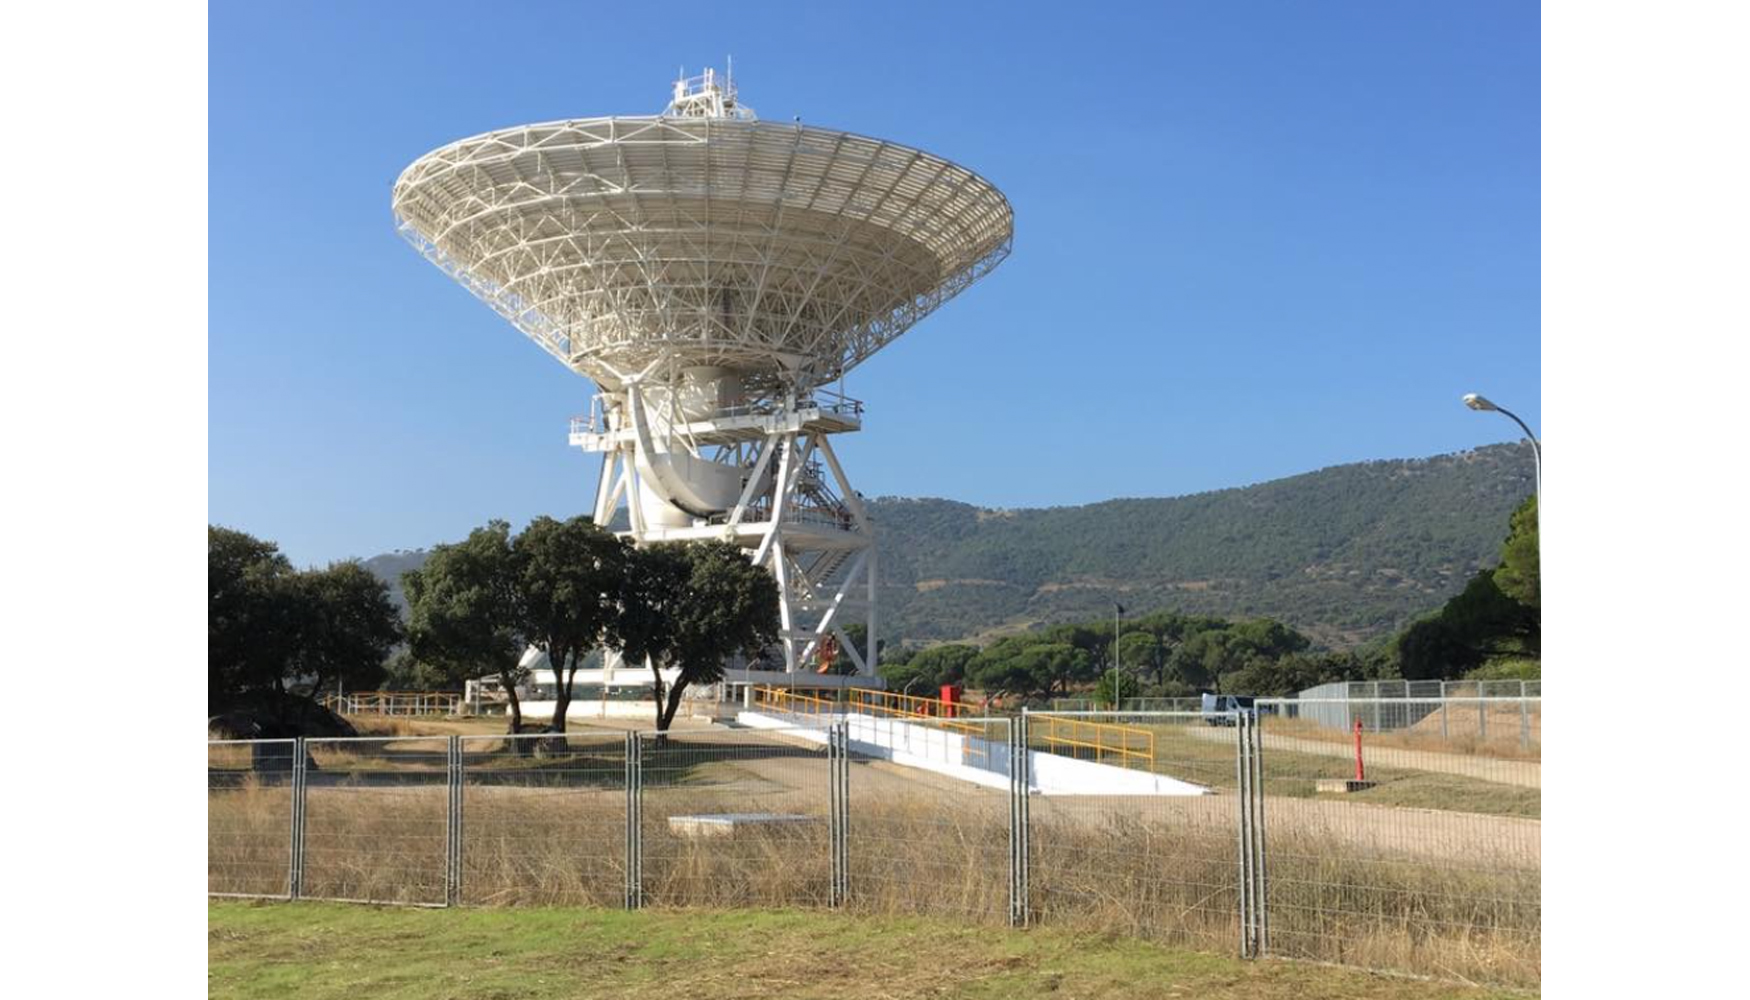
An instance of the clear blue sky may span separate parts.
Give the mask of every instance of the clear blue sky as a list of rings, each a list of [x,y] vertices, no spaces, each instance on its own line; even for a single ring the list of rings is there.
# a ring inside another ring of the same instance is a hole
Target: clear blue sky
[[[974,168],[1004,190],[1016,210],[1015,253],[996,272],[851,374],[848,390],[869,403],[864,432],[840,440],[849,473],[865,495],[943,496],[990,506],[1042,506],[1221,489],[1356,460],[1430,455],[1518,437],[1506,418],[1465,411],[1458,396],[1480,390],[1540,428],[1540,8],[1527,2],[1404,3],[874,4],[289,3],[213,0],[210,25],[209,518],[275,540],[300,565],[456,539],[485,520],[588,512],[596,463],[566,444],[566,423],[594,391],[405,246],[393,232],[389,186],[410,160],[455,138],[530,121],[660,111],[675,73],[733,60],[743,99],[767,118],[837,127],[921,147]]]

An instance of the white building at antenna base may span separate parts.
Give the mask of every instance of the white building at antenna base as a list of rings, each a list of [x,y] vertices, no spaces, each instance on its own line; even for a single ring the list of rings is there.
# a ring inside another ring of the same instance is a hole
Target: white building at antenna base
[[[636,543],[725,538],[775,574],[780,590],[781,642],[767,666],[819,684],[811,670],[828,635],[864,679],[874,677],[878,634],[875,551],[869,519],[831,440],[862,428],[863,406],[842,394],[845,374],[1005,259],[1012,244],[1012,211],[996,187],[957,164],[909,147],[826,128],[762,121],[738,102],[733,83],[708,73],[676,83],[670,105],[660,115],[569,120],[500,130],[450,144],[413,162],[394,185],[393,206],[399,230],[419,251],[599,390],[587,415],[572,422],[570,442],[601,459],[594,520],[607,526],[623,506]],[[867,627],[862,648],[845,631],[854,621]]]

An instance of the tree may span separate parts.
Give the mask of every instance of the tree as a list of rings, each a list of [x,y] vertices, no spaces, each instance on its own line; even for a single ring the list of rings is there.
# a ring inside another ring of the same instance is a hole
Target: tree
[[[1119,641],[1119,664],[1122,669],[1152,678],[1158,683],[1162,680],[1167,648],[1156,633],[1138,628],[1137,632],[1126,630]]]
[[[1400,675],[1408,680],[1441,679],[1459,676],[1480,663],[1483,657],[1463,635],[1439,614],[1410,625],[1397,640]]]
[[[274,544],[239,531],[209,525],[209,711],[217,711],[240,696],[253,691],[279,690],[286,675],[286,666],[294,646],[295,615],[288,599],[295,570]]]
[[[545,516],[535,518],[510,544],[515,587],[516,630],[535,647],[546,653],[556,677],[556,699],[550,732],[564,733],[574,676],[586,655],[604,642],[617,615],[626,577],[631,546],[582,516],[561,521]]]
[[[966,667],[968,680],[988,693],[1010,692],[1049,698],[1056,692],[1067,693],[1071,684],[1092,680],[1098,672],[1093,658],[1088,651],[1066,642],[1052,641],[1054,637],[1064,637],[1065,633],[1050,630],[1040,635],[1007,637],[979,653]]]
[[[391,655],[388,662],[384,665],[380,689],[395,691],[427,691],[454,690],[461,687],[471,677],[466,673],[459,673],[440,665],[419,659],[406,647]]]
[[[964,644],[945,644],[924,649],[903,660],[884,661],[879,671],[891,689],[903,692],[909,687],[918,689],[923,696],[935,697],[943,685],[960,683],[966,678],[967,665],[980,653],[977,647]]]
[[[1142,691],[1142,683],[1125,669],[1103,671],[1095,686],[1093,696],[1096,703],[1115,709],[1122,706],[1123,699],[1139,697]]]
[[[399,617],[382,582],[355,561],[334,563],[322,570],[296,571],[274,544],[239,531],[209,525],[209,708],[216,711],[246,698],[276,700],[287,694],[296,682],[312,700],[337,678],[363,687],[374,684],[391,649],[401,636]]]
[[[738,651],[751,658],[779,639],[779,594],[773,575],[749,561],[743,549],[723,541],[686,543],[659,543],[632,551],[620,601],[620,613],[609,631],[609,645],[631,662],[647,659],[653,671],[657,731],[666,734],[689,686],[722,681],[724,660]],[[664,669],[676,672],[672,684],[664,683]]]
[[[519,581],[512,555],[509,524],[496,519],[475,530],[462,542],[435,546],[422,567],[404,574],[402,580],[409,604],[408,634],[411,656],[454,677],[476,677],[496,672],[508,697],[509,733],[522,731],[522,716],[516,688],[522,679],[519,662],[528,642],[521,628],[518,606]]]
[[[1535,661],[1541,653],[1541,626],[1537,510],[1534,496],[1524,501],[1511,517],[1509,534],[1503,546],[1502,561],[1497,567],[1480,571],[1436,614],[1412,624],[1396,639],[1397,667],[1402,677],[1413,679],[1449,679],[1465,675],[1497,657],[1524,657]]]
[[[355,688],[373,687],[383,675],[385,661],[402,636],[400,618],[386,584],[355,560],[334,563],[325,569],[297,573],[290,591],[297,606],[296,642],[290,660],[290,673],[307,682],[313,699],[331,683],[340,682]]]
[[[1525,606],[1540,611],[1540,571],[1539,514],[1537,497],[1533,494],[1511,515],[1509,535],[1504,544],[1501,563],[1495,575],[1495,582],[1503,594]]]

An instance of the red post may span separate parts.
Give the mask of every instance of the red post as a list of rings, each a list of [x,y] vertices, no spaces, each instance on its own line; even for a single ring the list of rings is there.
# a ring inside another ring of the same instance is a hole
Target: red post
[[[957,685],[948,684],[941,687],[941,693],[942,713],[944,718],[954,718],[956,714],[956,705],[961,690]]]
[[[1354,724],[1355,756],[1355,780],[1359,782],[1365,780],[1362,750],[1362,740],[1363,724],[1361,720],[1357,719]]]

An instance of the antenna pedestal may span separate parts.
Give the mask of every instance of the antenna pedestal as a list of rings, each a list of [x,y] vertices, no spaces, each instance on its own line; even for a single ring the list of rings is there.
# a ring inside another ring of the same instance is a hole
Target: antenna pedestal
[[[831,436],[861,429],[861,403],[817,389],[808,399],[720,408],[708,414],[689,413],[672,395],[656,401],[635,386],[597,396],[593,414],[573,421],[569,443],[603,458],[594,515],[598,524],[611,524],[622,502],[627,506],[629,525],[620,534],[640,545],[667,541],[726,540],[747,549],[751,560],[773,572],[779,587],[782,670],[792,674],[814,671],[824,637],[833,636],[839,651],[861,676],[874,676],[877,665],[876,562],[872,527],[859,494],[852,487],[830,442]],[[865,625],[866,647],[853,642],[845,627],[856,622]]]

